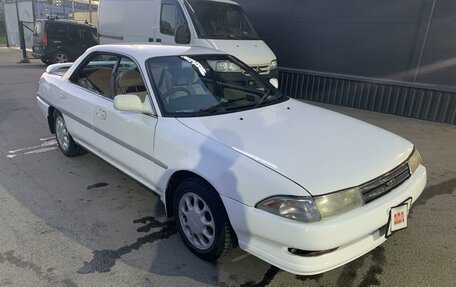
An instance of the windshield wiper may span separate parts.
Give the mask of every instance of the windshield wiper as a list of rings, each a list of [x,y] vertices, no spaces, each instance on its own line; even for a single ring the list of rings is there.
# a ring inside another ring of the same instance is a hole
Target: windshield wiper
[[[229,33],[230,34],[220,33],[213,33],[208,36],[210,37],[220,37],[224,39],[231,39],[238,40],[241,39],[233,34]]]
[[[244,98],[240,98],[240,99],[229,100],[223,99],[222,101],[212,105],[206,107],[201,109],[200,112],[202,112],[213,113],[218,111],[225,107],[230,105],[231,103],[243,100],[245,100]]]
[[[255,108],[261,105],[264,101],[269,95],[272,89],[268,89],[268,90],[259,100],[255,106]]]
[[[248,35],[241,35],[239,39],[248,40],[259,40],[259,38],[254,36]]]

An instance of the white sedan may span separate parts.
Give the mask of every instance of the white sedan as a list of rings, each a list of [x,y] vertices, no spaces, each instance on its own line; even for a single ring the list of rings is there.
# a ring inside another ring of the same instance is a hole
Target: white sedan
[[[358,120],[288,98],[246,65],[230,55],[210,49],[180,46],[148,45],[107,45],[90,48],[74,63],[50,65],[39,81],[38,104],[48,120],[50,131],[55,134],[61,151],[70,157],[91,151],[157,193],[166,207],[167,215],[175,217],[179,233],[190,250],[203,259],[215,260],[235,245],[278,267],[293,273],[309,275],[325,272],[357,258],[384,242],[389,235],[407,226],[407,216],[412,205],[422,193],[426,183],[426,170],[414,145],[401,137]]]

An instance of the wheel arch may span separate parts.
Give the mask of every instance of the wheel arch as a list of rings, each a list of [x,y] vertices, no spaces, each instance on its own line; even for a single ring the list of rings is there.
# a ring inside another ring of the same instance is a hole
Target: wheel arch
[[[187,170],[178,170],[172,174],[168,182],[167,187],[165,191],[165,201],[167,217],[171,217],[174,216],[173,199],[177,188],[180,183],[189,178],[196,178],[200,179],[204,181],[214,189],[217,193],[220,198],[220,194],[214,186],[210,182],[200,175],[194,172]],[[229,226],[231,233],[233,236],[233,241],[234,245],[238,246],[238,240],[237,235],[234,229],[233,229],[229,215],[227,213],[225,206],[223,207],[227,216]]]
[[[173,205],[173,200],[175,192],[179,184],[185,180],[189,178],[199,178],[203,180],[209,184],[213,187],[208,181],[201,176],[191,171],[185,170],[180,170],[173,173],[168,181],[167,187],[165,193],[165,200],[167,216],[171,218],[174,214]]]
[[[55,126],[54,117],[54,113],[56,110],[57,109],[52,106],[49,106],[48,111],[48,117],[47,115],[48,124],[50,131],[53,134],[55,134]]]

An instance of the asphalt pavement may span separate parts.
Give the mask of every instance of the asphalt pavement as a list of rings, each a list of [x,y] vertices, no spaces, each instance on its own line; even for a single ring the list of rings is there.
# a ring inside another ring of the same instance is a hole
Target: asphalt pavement
[[[67,158],[58,150],[55,139],[49,132],[46,120],[37,107],[35,100],[38,79],[47,67],[38,60],[32,60],[30,64],[18,64],[21,54],[19,50],[0,48],[0,286],[64,286],[68,287],[83,286],[454,286],[456,281],[456,169],[456,126],[328,105],[319,105],[360,119],[389,130],[410,140],[419,148],[428,171],[428,185],[418,202],[413,206],[408,228],[395,234],[381,246],[355,261],[324,274],[312,276],[297,276],[278,269],[237,248],[214,264],[200,260],[185,247],[176,232],[174,222],[166,218],[163,207],[156,195],[91,153],[75,158]]]

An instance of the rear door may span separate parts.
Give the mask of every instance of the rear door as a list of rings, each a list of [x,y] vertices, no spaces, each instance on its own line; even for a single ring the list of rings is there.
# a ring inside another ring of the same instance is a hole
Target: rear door
[[[157,37],[156,41],[161,42],[165,44],[175,44],[175,35],[178,25],[188,25],[185,16],[179,3],[175,0],[162,0],[160,7],[159,19]]]
[[[32,48],[33,52],[40,54],[43,52],[43,43],[44,25],[44,21],[38,20],[35,23],[35,25],[33,35],[33,46]]]
[[[69,131],[76,141],[96,152],[93,127],[94,126],[93,115],[99,102],[111,98],[111,89],[109,82],[117,59],[111,55],[93,54],[75,70],[68,80],[62,84],[61,89],[63,92],[60,96],[60,108],[63,115]]]

